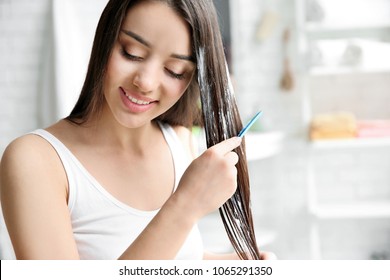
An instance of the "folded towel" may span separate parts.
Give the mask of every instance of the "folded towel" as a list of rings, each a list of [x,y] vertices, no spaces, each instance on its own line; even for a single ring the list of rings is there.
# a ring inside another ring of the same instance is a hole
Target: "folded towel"
[[[358,124],[358,131],[357,136],[360,137],[390,137],[390,120],[361,120],[363,121],[358,121],[357,126]]]
[[[356,137],[357,133],[357,122],[355,117],[352,113],[346,112],[336,112],[338,113],[333,113],[316,115],[311,122],[310,127],[310,137],[312,140],[323,139],[346,138],[352,138]]]
[[[310,139],[312,140],[331,139],[337,139],[350,138],[354,138],[356,137],[356,133],[350,132],[329,132],[315,131],[311,131],[310,134]]]

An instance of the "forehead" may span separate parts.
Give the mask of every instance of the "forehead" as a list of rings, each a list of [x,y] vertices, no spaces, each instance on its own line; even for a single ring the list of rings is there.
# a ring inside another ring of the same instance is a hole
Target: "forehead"
[[[164,2],[156,1],[141,1],[127,11],[126,16],[122,24],[122,30],[128,30],[140,36],[153,47],[158,48],[169,48],[173,52],[187,55],[191,54],[191,32],[188,24],[179,14],[166,4]]]

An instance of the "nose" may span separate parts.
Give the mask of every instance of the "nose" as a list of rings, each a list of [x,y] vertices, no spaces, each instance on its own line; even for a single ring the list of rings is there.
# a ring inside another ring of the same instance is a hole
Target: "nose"
[[[137,70],[134,76],[133,81],[133,85],[137,87],[140,91],[144,93],[148,93],[153,91],[158,88],[160,81],[160,72],[157,66],[152,63],[147,63],[149,64],[145,64],[138,69]]]

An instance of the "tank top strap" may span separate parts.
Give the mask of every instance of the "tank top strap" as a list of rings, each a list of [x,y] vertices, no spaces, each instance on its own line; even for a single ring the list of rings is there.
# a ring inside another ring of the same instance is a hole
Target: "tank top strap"
[[[76,181],[74,169],[74,165],[72,163],[78,162],[78,161],[69,149],[57,138],[53,135],[47,131],[43,129],[38,129],[28,133],[39,136],[46,140],[55,150],[64,168],[67,177],[69,189],[68,190],[69,195],[68,200],[68,205],[69,209],[72,209],[75,200],[74,193],[76,190],[72,189],[72,186],[74,186]]]
[[[183,144],[176,133],[174,129],[169,124],[159,122],[159,125],[166,141],[170,149],[174,164],[175,176],[175,190],[177,187],[180,179],[190,163],[192,162],[188,155]]]

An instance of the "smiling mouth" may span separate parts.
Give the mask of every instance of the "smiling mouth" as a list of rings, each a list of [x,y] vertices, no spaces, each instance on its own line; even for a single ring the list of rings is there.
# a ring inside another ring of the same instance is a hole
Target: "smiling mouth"
[[[146,101],[137,99],[129,95],[128,94],[127,92],[123,90],[123,92],[128,99],[129,100],[133,103],[139,105],[148,105],[156,101]]]
[[[153,102],[148,102],[140,100],[137,99],[130,96],[126,94],[126,96],[130,101],[139,105],[148,105],[152,103]]]

